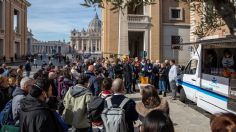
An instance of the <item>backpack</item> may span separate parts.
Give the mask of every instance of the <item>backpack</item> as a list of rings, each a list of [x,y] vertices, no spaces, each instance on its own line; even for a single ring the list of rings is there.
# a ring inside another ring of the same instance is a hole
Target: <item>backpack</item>
[[[66,94],[69,89],[70,86],[72,86],[72,82],[71,84],[68,79],[64,79],[64,77],[59,77],[58,82],[58,95],[62,100],[64,98]]]
[[[105,98],[103,98],[99,96],[93,96],[91,100],[89,104],[88,102],[88,117],[91,122],[96,122],[101,124],[98,125],[102,124],[102,122],[101,115],[104,108]]]
[[[105,129],[106,132],[128,132],[128,126],[125,117],[125,110],[123,109],[124,105],[130,100],[127,98],[126,98],[123,100],[118,108],[113,108],[111,100],[111,98],[106,99],[108,107],[104,109],[101,116],[102,118]]]
[[[10,125],[15,124],[13,119],[12,110],[12,100],[11,100],[9,101],[8,101],[4,108],[0,113],[0,128],[4,125]]]

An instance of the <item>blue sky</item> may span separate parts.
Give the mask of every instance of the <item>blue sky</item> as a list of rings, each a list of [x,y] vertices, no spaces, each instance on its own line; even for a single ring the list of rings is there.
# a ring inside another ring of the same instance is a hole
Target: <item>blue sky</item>
[[[87,8],[79,5],[84,1],[82,0],[27,0],[32,4],[30,8],[29,6],[28,13],[28,27],[33,30],[32,31],[36,39],[45,41],[54,40],[61,40],[66,39],[64,40],[69,41],[69,39],[70,31],[75,28],[80,30],[83,28],[87,29],[88,23],[92,20],[95,15],[95,9],[93,8]],[[100,9],[96,9],[100,17],[100,13],[101,15]]]

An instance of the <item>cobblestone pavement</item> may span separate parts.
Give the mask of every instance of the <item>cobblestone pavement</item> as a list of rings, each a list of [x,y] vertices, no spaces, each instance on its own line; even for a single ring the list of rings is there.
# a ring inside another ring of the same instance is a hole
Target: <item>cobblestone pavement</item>
[[[189,105],[183,103],[177,100],[173,101],[168,97],[165,98],[168,100],[168,101],[170,109],[170,116],[173,122],[175,130],[175,132],[210,132],[210,126],[209,122],[210,122],[209,118]],[[141,101],[141,95],[138,93],[134,94],[131,94],[126,96],[133,99],[137,102]],[[137,128],[136,131],[138,131]]]

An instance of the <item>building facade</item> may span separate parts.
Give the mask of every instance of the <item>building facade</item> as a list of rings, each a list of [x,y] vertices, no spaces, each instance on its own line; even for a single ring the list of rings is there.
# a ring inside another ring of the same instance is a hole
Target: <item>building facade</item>
[[[69,49],[70,45],[64,41],[41,41],[34,39],[33,39],[31,47],[31,54],[41,54],[45,55],[48,54],[46,55],[60,54],[64,55],[69,53]]]
[[[97,14],[96,14],[92,21],[89,24],[87,31],[84,30],[86,29],[81,29],[83,30],[79,31],[75,29],[71,31],[71,39],[70,46],[71,44],[73,54],[83,55],[86,54],[90,54],[89,56],[93,58],[93,57],[96,58],[101,57],[102,53],[101,55],[101,21],[98,16]]]
[[[180,64],[184,63],[188,60],[190,56],[188,51],[189,47],[187,45],[186,47],[174,46],[174,44],[182,43],[186,43],[190,40],[189,36],[190,32],[190,13],[189,6],[183,3],[172,0],[157,0],[155,5],[133,7],[132,2],[129,7],[121,12],[115,13],[111,10],[111,5],[105,5],[105,7],[102,11],[102,19],[103,23],[102,32],[102,51],[104,56],[108,56],[112,54],[124,55],[128,55],[131,57],[143,57],[143,51],[146,51],[147,55],[146,57],[153,60],[176,59]]]
[[[27,9],[30,5],[30,3],[26,0],[0,0],[0,59],[3,59],[4,56],[8,62],[11,58],[13,59],[17,59],[27,54],[28,50],[27,45]]]
[[[31,55],[32,53],[31,48],[32,50],[32,44],[34,39],[33,36],[34,36],[31,29],[29,31],[28,29],[27,38],[27,55]]]

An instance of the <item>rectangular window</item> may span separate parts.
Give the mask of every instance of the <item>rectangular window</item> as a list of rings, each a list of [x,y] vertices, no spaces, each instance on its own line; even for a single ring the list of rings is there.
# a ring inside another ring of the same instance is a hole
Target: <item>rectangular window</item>
[[[13,24],[14,30],[16,33],[20,33],[20,12],[18,10],[14,9],[14,20]]]
[[[169,12],[169,19],[172,20],[183,20],[183,9],[178,7],[170,7]]]
[[[4,21],[3,16],[4,18],[3,9],[3,1],[0,0],[0,29],[3,29],[3,23]]]
[[[181,42],[181,37],[179,36],[171,36],[171,48],[174,49],[178,49],[179,51],[180,47],[181,46],[175,46],[176,44],[180,44]]]
[[[198,60],[191,60],[187,66],[185,70],[185,74],[195,75],[197,70],[197,68]]]

